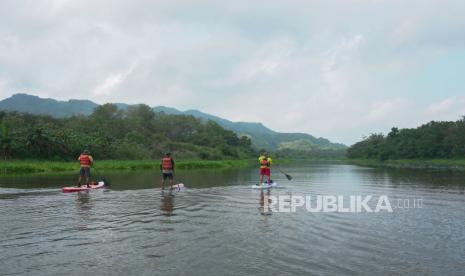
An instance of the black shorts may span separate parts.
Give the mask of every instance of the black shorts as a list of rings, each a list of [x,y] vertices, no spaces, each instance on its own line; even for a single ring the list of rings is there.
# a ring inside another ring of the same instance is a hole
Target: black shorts
[[[83,177],[90,177],[90,167],[81,167],[80,170],[80,176]]]
[[[162,173],[163,180],[164,180],[168,179],[173,180],[173,173]]]

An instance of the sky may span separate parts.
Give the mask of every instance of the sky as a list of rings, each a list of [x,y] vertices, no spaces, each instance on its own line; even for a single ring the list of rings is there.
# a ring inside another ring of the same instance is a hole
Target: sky
[[[182,110],[196,109],[234,121],[261,122],[274,130],[282,132],[302,132],[351,145],[371,133],[388,133],[391,127],[414,127],[433,120],[458,120],[465,112],[465,1],[327,0],[323,1],[263,0],[204,0],[180,1],[134,0],[130,1],[102,0],[44,0],[40,1],[2,0],[0,4],[0,100],[16,93],[25,93],[62,100],[73,99],[89,99],[101,104],[108,102],[143,103],[153,106],[164,105]]]

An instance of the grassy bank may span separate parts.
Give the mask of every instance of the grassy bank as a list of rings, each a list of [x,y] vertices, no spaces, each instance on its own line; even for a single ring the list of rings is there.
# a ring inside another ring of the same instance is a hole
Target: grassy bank
[[[347,159],[346,162],[350,164],[373,167],[381,167],[402,168],[425,169],[440,169],[461,170],[465,170],[465,159],[407,159],[391,160],[381,161],[373,159]]]
[[[37,173],[58,173],[78,171],[80,165],[76,162],[43,161],[33,160],[9,160],[7,161],[0,161],[0,175],[24,174]],[[176,169],[187,169],[210,168],[214,169],[221,168],[237,168],[250,166],[255,164],[255,160],[188,160],[176,160]],[[153,169],[158,170],[160,162],[159,160],[103,160],[95,162],[95,167],[100,171],[123,170],[134,170]]]

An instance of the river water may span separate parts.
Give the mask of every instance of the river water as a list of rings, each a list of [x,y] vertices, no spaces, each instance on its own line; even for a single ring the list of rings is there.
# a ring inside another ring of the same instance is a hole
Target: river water
[[[276,171],[273,176],[279,187],[263,192],[251,188],[257,181],[257,169],[223,170],[193,170],[180,172],[177,181],[185,183],[187,189],[170,193],[159,191],[158,173],[149,171],[104,174],[112,183],[111,188],[78,193],[62,193],[59,188],[75,182],[75,175],[14,177],[0,177],[0,275],[9,275],[194,275],[382,275],[403,274],[426,275],[464,275],[465,261],[465,174],[460,172],[365,168],[351,165],[309,163],[301,165],[289,165],[281,168],[294,178],[290,181]],[[347,211],[318,210],[315,206],[312,213],[306,206],[295,206],[295,212],[290,212],[284,203],[299,197],[312,196],[315,204],[319,195],[333,198],[342,197]],[[349,208],[350,197],[374,197],[368,204],[372,212],[362,208],[359,212]],[[385,208],[375,212],[375,206],[381,197]],[[267,205],[282,200],[283,204]]]

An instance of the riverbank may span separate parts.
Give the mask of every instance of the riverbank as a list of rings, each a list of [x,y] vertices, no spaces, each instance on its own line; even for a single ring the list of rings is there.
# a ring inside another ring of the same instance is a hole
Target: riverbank
[[[79,164],[75,162],[45,161],[33,160],[10,160],[6,161],[0,161],[0,175],[17,175],[39,173],[63,173],[77,171],[79,170]],[[237,168],[252,166],[257,162],[253,159],[243,159],[239,160],[176,160],[176,168],[181,170],[188,169],[194,169],[207,168],[214,169]],[[159,160],[102,160],[95,162],[95,168],[100,171],[123,170],[136,170],[153,169],[158,170],[160,162]]]
[[[407,159],[391,160],[381,161],[374,159],[347,159],[345,162],[349,164],[371,167],[380,167],[399,168],[422,169],[437,169],[460,170],[465,170],[465,159]]]

